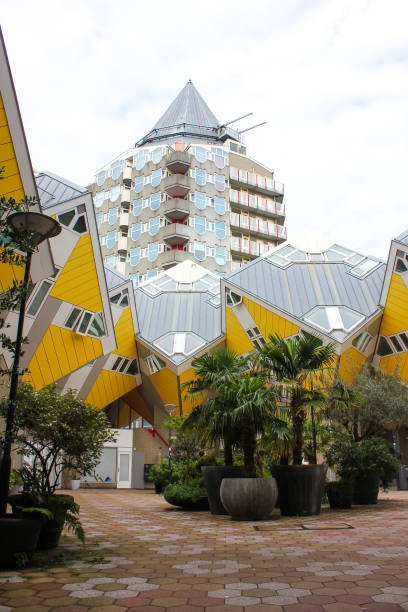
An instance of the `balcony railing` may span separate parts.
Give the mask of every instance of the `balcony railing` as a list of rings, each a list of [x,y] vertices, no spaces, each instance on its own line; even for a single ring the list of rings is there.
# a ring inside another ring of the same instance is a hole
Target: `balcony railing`
[[[233,251],[248,254],[257,257],[263,254],[268,251],[271,247],[261,242],[256,241],[252,241],[248,239],[241,238],[235,237],[231,237],[231,251]]]
[[[267,220],[258,219],[245,215],[241,215],[237,213],[231,213],[230,218],[230,225],[236,227],[240,228],[246,231],[263,234],[274,238],[286,240],[286,227],[279,225]]]
[[[285,205],[274,200],[252,194],[248,194],[247,192],[230,189],[230,203],[236,204],[257,210],[261,213],[267,214],[273,216],[285,216]]]
[[[249,185],[262,190],[276,193],[280,195],[284,195],[284,184],[269,178],[233,167],[230,167],[230,180]]]

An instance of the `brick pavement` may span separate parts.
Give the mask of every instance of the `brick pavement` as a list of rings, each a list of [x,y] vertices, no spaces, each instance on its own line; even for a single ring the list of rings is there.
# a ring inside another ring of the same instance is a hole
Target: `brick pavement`
[[[115,491],[81,490],[74,493],[81,506],[81,516],[89,541],[84,548],[71,536],[63,536],[62,545],[50,556],[37,554],[34,568],[0,573],[0,612],[15,610],[22,612],[82,612],[89,610],[108,612],[143,611],[164,612],[253,612],[258,611],[283,612],[344,612],[362,610],[370,612],[390,612],[408,609],[408,492],[391,492],[382,495],[378,506],[355,508],[349,511],[323,511],[321,516],[301,519],[274,517],[272,521],[239,523],[223,516],[213,516],[207,512],[196,513],[172,509],[162,498],[149,491],[119,490]]]

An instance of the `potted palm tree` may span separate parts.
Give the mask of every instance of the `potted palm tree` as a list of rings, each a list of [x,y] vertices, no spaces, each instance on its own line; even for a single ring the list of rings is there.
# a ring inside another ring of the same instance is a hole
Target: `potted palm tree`
[[[257,478],[255,458],[257,447],[257,438],[275,426],[281,429],[285,422],[279,418],[283,409],[278,407],[278,394],[275,387],[267,384],[264,373],[256,370],[251,370],[239,378],[230,382],[228,386],[228,395],[235,399],[236,404],[232,414],[232,423],[234,428],[241,432],[240,445],[243,451],[245,469],[248,477],[231,479],[224,478],[221,485],[220,494],[223,505],[234,520],[260,520],[270,518],[278,497],[278,491],[275,478]]]
[[[194,401],[201,400],[199,405],[194,407],[184,423],[183,428],[188,429],[193,428],[200,433],[203,443],[210,445],[222,445],[224,454],[224,465],[217,465],[205,466],[201,467],[208,496],[209,506],[212,514],[227,514],[220,497],[220,489],[223,478],[232,478],[246,475],[243,466],[233,466],[233,451],[238,445],[240,433],[234,426],[232,414],[236,406],[236,397],[229,392],[231,384],[248,369],[248,359],[240,356],[228,349],[222,348],[193,360],[192,364],[195,375],[194,379],[185,383],[183,387],[187,392],[187,396]]]
[[[321,385],[326,374],[332,373],[332,367],[337,356],[332,342],[324,346],[318,337],[309,334],[285,340],[278,335],[270,335],[270,342],[258,350],[258,360],[266,375],[270,377],[284,394],[288,408],[293,437],[292,452],[293,465],[278,465],[273,467],[272,473],[278,482],[280,511],[284,515],[311,515],[320,513],[321,502],[327,465],[303,465],[304,439],[304,429],[307,412],[312,408],[319,408],[325,403]]]

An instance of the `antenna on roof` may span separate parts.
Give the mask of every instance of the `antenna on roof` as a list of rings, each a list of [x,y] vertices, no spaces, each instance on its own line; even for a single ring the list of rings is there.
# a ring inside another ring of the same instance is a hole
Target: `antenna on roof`
[[[234,120],[229,121],[219,126],[220,128],[225,127],[233,123],[249,116],[250,116],[254,114],[251,112],[244,115],[234,119]]]
[[[267,123],[266,121],[259,123],[245,129],[238,132],[240,134],[241,134],[248,131],[263,125]]]

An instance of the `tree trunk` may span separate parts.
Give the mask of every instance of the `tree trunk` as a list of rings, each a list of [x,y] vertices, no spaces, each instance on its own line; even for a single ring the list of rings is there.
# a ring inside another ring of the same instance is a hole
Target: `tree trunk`
[[[293,446],[293,465],[301,465],[303,457],[303,435],[305,416],[305,412],[302,410],[294,414],[292,418],[293,422],[294,448]]]
[[[225,466],[232,466],[233,464],[233,460],[232,445],[229,440],[224,439],[224,460]]]
[[[244,463],[247,474],[247,476],[251,478],[256,476],[255,456],[256,448],[256,438],[255,431],[252,425],[250,425],[244,428],[243,436],[243,440],[242,444],[244,453]]]

